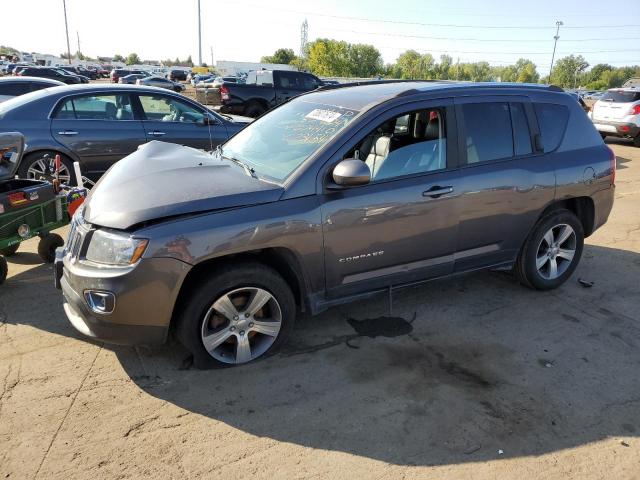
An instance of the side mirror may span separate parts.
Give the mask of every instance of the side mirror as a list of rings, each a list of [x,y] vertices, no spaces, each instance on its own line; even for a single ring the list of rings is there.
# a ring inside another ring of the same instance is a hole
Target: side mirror
[[[339,186],[350,187],[364,185],[368,184],[371,180],[371,173],[369,168],[364,161],[354,159],[344,159],[334,167],[332,174],[333,181]]]
[[[212,115],[208,113],[203,114],[202,124],[205,125],[216,125],[218,122],[216,118]]]

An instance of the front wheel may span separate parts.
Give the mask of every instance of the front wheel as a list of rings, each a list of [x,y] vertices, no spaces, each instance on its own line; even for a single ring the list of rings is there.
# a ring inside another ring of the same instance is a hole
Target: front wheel
[[[55,177],[55,161],[56,151],[42,151],[32,153],[25,156],[20,165],[18,173],[20,178],[35,180],[43,180],[51,182]],[[73,164],[68,157],[61,155],[61,162],[59,174],[59,178],[61,183],[69,185],[76,180],[73,168]]]
[[[226,265],[212,272],[186,301],[177,319],[177,335],[179,340],[193,355],[195,368],[223,367],[247,363],[272,354],[282,345],[292,330],[295,319],[295,302],[290,287],[276,271],[260,263],[243,263],[235,265]]]
[[[584,243],[584,233],[582,225],[578,218],[571,212],[567,210],[558,210],[546,216],[536,225],[523,246],[516,263],[515,272],[517,277],[521,283],[538,290],[548,290],[556,288],[565,282],[572,274],[580,260]]]

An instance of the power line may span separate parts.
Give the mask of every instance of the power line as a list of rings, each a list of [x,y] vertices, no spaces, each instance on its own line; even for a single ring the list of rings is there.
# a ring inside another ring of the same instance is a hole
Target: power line
[[[408,25],[434,27],[461,28],[502,29],[513,29],[548,30],[556,28],[555,26],[498,25],[477,25],[428,23],[412,21],[390,20],[367,18],[368,17],[347,16],[312,12],[276,7],[269,5],[268,10],[273,11],[275,10],[303,15],[339,19],[363,21],[367,22],[384,23],[400,25]],[[597,28],[624,28],[640,27],[640,24],[629,24],[625,25],[597,25]],[[595,26],[576,25],[578,26],[565,26],[564,29],[575,29],[596,28]],[[259,8],[268,8],[263,5],[257,4],[250,4],[251,6]]]

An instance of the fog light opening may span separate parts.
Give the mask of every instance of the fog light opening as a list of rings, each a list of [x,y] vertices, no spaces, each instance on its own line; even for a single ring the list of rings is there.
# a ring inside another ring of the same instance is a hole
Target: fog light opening
[[[92,311],[99,314],[108,314],[112,313],[115,307],[115,295],[111,292],[88,290],[84,294],[87,304]]]

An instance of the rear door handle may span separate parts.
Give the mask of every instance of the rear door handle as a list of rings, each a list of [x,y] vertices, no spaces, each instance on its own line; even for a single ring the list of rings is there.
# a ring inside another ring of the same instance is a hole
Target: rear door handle
[[[426,197],[437,198],[443,195],[448,194],[453,192],[453,187],[451,186],[442,187],[438,186],[435,186],[423,192],[422,196]]]
[[[167,134],[165,132],[157,131],[153,131],[149,133],[149,134],[153,136],[163,136]]]
[[[63,131],[58,132],[59,135],[70,136],[76,135],[79,133],[76,131],[65,130]]]

